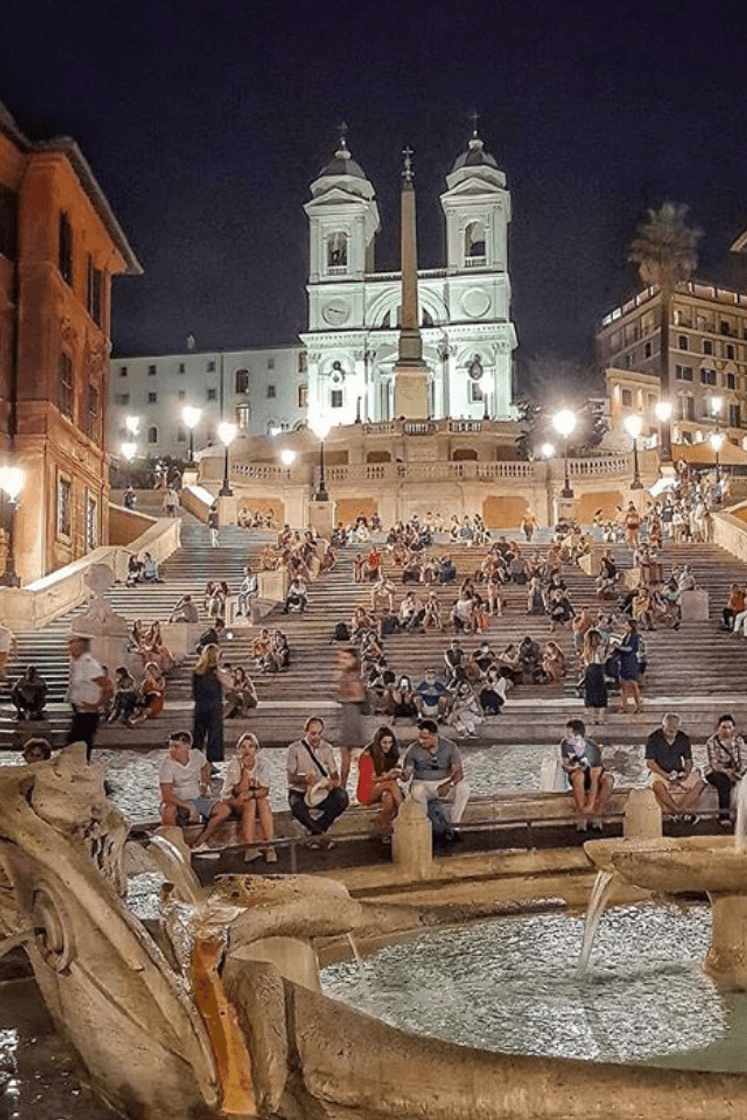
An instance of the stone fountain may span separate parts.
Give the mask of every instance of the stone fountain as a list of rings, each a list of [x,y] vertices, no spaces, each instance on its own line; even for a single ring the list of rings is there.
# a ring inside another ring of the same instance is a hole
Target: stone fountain
[[[0,951],[23,943],[40,990],[58,1030],[79,1056],[92,1086],[114,1109],[133,1120],[201,1120],[208,1117],[258,1117],[270,1120],[425,1120],[630,1120],[655,1114],[661,1120],[700,1120],[745,1115],[747,1076],[658,1069],[484,1052],[402,1032],[324,996],[319,989],[314,938],[349,933],[361,923],[365,910],[340,884],[318,877],[226,877],[211,888],[200,887],[181,851],[179,836],[162,837],[146,849],[127,841],[127,823],[103,796],[103,768],[87,766],[82,743],[49,761],[0,771],[0,935]],[[123,898],[128,873],[158,867],[165,878],[158,921],[145,925],[128,909]]]

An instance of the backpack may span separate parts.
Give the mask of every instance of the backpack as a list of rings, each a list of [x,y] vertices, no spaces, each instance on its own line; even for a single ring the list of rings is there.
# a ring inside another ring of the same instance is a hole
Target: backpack
[[[348,625],[343,620],[335,625],[333,640],[340,642],[349,642],[351,639]]]
[[[429,799],[427,805],[427,815],[431,822],[433,831],[434,837],[438,838],[446,836],[452,829],[452,824],[448,815],[448,811],[443,801],[436,799]]]

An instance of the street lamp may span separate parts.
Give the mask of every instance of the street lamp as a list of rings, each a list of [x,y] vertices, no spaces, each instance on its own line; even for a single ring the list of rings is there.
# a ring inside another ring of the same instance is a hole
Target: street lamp
[[[313,500],[319,502],[328,502],[329,496],[326,487],[325,448],[325,440],[330,430],[331,426],[329,420],[322,416],[318,415],[311,423],[312,430],[320,441],[319,478],[318,488]]]
[[[570,409],[562,409],[553,418],[553,425],[555,429],[564,440],[564,487],[560,495],[565,499],[572,499],[575,495],[570,483],[568,459],[568,440],[576,425],[576,416]]]
[[[194,466],[194,430],[201,418],[201,410],[192,406],[184,406],[182,413],[182,419],[189,432],[189,464]]]
[[[128,415],[125,419],[125,427],[132,437],[135,438],[139,431],[141,422],[140,417],[133,415]]]
[[[718,421],[723,405],[723,397],[716,395],[711,397],[711,410],[714,418]]]
[[[655,406],[655,414],[660,426],[659,437],[660,461],[671,462],[671,431],[669,426],[673,410],[671,402],[666,400],[659,400]],[[665,442],[668,449],[668,455],[665,451]]]
[[[624,421],[624,425],[633,442],[633,453],[634,475],[630,489],[641,489],[643,488],[639,472],[638,445],[638,440],[641,434],[643,422],[641,416],[634,414],[629,414]]]
[[[14,555],[14,519],[20,493],[23,488],[25,480],[25,474],[21,468],[4,466],[0,470],[0,488],[8,498],[9,513],[7,542],[5,564],[5,570],[0,579],[0,585],[7,587],[20,587],[20,580],[15,570]]]
[[[549,460],[554,456],[555,452],[555,448],[550,442],[546,442],[541,445],[540,450],[540,455],[544,458]]]
[[[223,483],[218,496],[227,497],[231,497],[233,493],[230,486],[229,479],[229,448],[237,433],[237,426],[234,422],[222,421],[218,426],[218,435],[220,440],[224,446],[224,470]]]
[[[720,481],[721,476],[720,461],[720,452],[725,441],[725,436],[723,432],[716,430],[709,437],[710,444],[715,454],[716,476],[717,488]]]

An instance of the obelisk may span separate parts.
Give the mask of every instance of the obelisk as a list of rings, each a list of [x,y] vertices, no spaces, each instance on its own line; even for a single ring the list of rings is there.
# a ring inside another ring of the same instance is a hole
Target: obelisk
[[[418,318],[416,207],[412,165],[412,149],[406,148],[403,153],[404,165],[401,198],[401,241],[402,297],[401,323],[397,360],[394,367],[394,416],[416,419],[427,419],[429,414],[428,403],[428,368],[422,357],[422,341]]]

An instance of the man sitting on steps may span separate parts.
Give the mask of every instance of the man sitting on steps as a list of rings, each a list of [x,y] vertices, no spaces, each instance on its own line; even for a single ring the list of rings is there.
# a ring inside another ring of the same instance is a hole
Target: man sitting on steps
[[[705,786],[698,771],[693,769],[691,744],[688,736],[679,728],[680,720],[676,714],[668,713],[662,718],[662,725],[649,735],[645,751],[646,764],[650,772],[651,787],[665,815],[691,825],[697,824],[699,818],[692,813]]]
[[[452,741],[439,735],[437,722],[428,718],[418,721],[418,739],[409,747],[403,762],[403,772],[405,779],[412,778],[409,794],[410,798],[420,803],[432,823],[435,837],[439,840],[449,842],[460,838],[456,827],[461,820],[470,795],[470,787],[465,780],[460,752]],[[453,802],[447,805],[445,801],[453,795]]]
[[[331,745],[322,739],[324,721],[318,717],[311,717],[305,722],[303,738],[290,744],[287,757],[288,800],[292,815],[311,833],[307,844],[311,848],[331,848],[334,843],[326,834],[332,823],[342,814],[349,804],[348,795],[341,786],[337,763]]]

